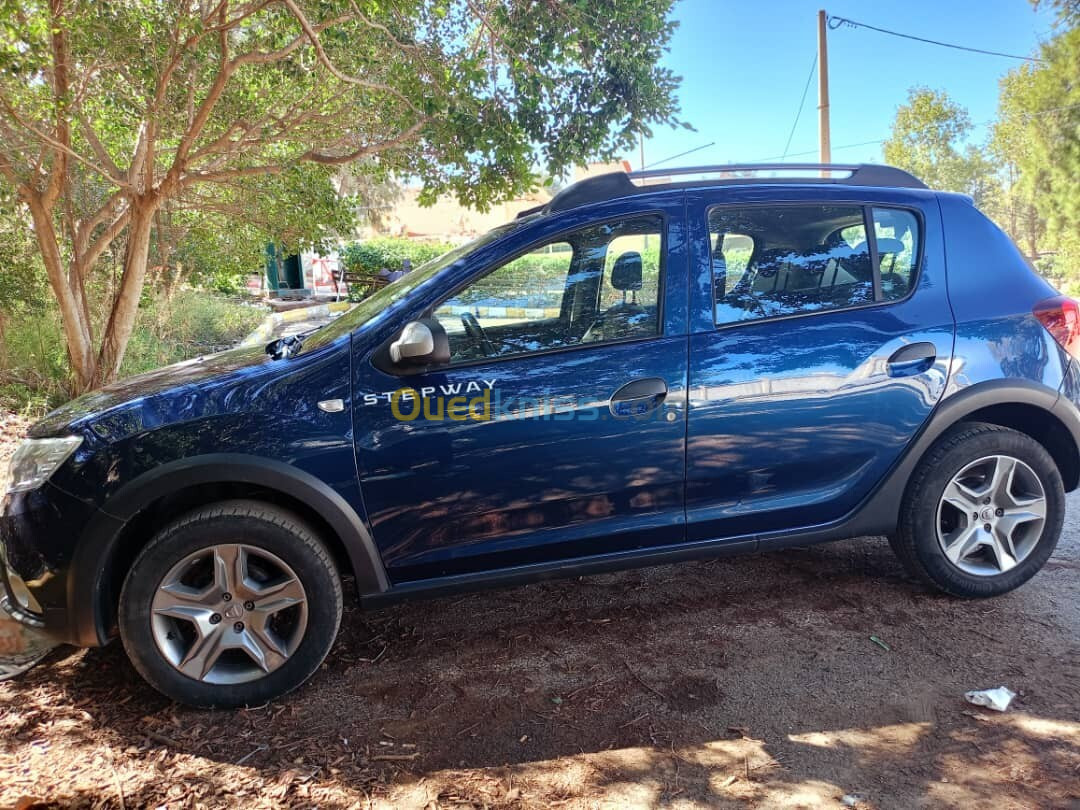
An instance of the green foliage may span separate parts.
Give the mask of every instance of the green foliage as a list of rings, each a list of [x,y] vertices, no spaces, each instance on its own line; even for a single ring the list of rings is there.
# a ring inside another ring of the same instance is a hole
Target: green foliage
[[[285,253],[298,253],[305,250],[329,250],[339,234],[349,234],[356,225],[357,196],[337,193],[333,168],[309,164],[298,164],[279,174],[240,179],[236,185],[220,189],[213,208],[179,210],[169,216],[166,229],[175,241],[172,252],[160,258],[187,280],[226,294],[235,293],[252,272],[261,272],[264,266],[266,244],[279,244]]]
[[[3,317],[0,338],[0,402],[4,407],[26,412],[38,417],[67,398],[69,374],[65,342],[58,313],[53,306],[38,312],[19,311]]]
[[[1036,264],[1059,288],[1076,291],[1080,288],[1080,196],[1077,192],[1077,179],[1080,175],[1080,27],[1072,27],[1055,36],[1042,49],[1043,64],[1024,65],[1009,72],[1001,81],[999,116],[992,133],[991,148],[1007,175],[1006,206],[1002,221],[1030,256],[1049,253]],[[1068,3],[1057,3],[1062,24],[1079,21],[1072,3],[1073,15],[1069,18]]]
[[[1037,256],[1046,230],[1045,218],[1040,214],[1035,202],[1043,170],[1033,158],[1032,143],[1028,130],[1032,117],[1037,115],[1036,100],[1033,92],[1034,74],[1031,65],[1026,65],[1010,72],[1001,79],[997,121],[993,124],[989,146],[991,154],[1001,168],[1004,184],[999,209],[999,221],[1030,258]]]
[[[1080,0],[1031,0],[1032,4],[1037,8],[1048,6],[1056,10],[1057,18],[1057,24],[1065,26],[1071,25],[1075,25],[1080,22]]]
[[[1029,191],[1040,214],[1046,220],[1048,232],[1058,241],[1080,238],[1080,195],[1077,191],[1077,180],[1080,176],[1080,25],[1058,36],[1042,48],[1046,63],[1031,72],[1027,85],[1029,104],[1035,109],[1025,120],[1022,132],[1029,145],[1019,162],[1023,183]]]
[[[308,160],[325,166],[359,159],[366,175],[384,178],[395,172],[420,178],[431,196],[447,191],[481,208],[535,186],[538,167],[552,177],[590,158],[612,158],[632,147],[639,134],[661,124],[678,125],[677,77],[659,64],[676,26],[669,18],[674,0],[563,0],[554,4],[521,0],[405,0],[360,6],[351,0],[297,0],[293,9],[284,4],[114,2],[72,0],[54,21],[47,0],[0,0],[0,18],[18,22],[0,27],[0,89],[15,102],[21,121],[51,124],[74,100],[56,97],[48,78],[54,62],[53,26],[61,28],[71,55],[72,85],[81,87],[73,136],[75,149],[93,166],[110,161],[124,167],[151,117],[163,147],[155,155],[158,173],[174,170],[175,147],[192,128],[192,108],[207,102],[208,116],[180,169],[189,176],[293,166]],[[223,63],[240,58],[217,93]],[[307,36],[300,17],[320,34],[318,51]],[[98,175],[96,182],[106,190],[114,182]]]
[[[154,299],[141,308],[120,376],[128,376],[201,355],[224,350],[237,344],[259,325],[268,313],[264,307],[195,290],[180,290],[170,300]]]
[[[408,259],[415,268],[451,250],[453,246],[445,243],[427,242],[418,242],[401,238],[387,238],[372,239],[347,245],[339,254],[342,266],[348,273],[365,274],[376,274],[380,269],[401,270],[404,260]]]
[[[998,191],[998,185],[991,165],[979,149],[973,145],[961,146],[973,128],[966,109],[952,101],[946,93],[923,87],[914,87],[909,90],[907,102],[897,109],[890,138],[882,145],[886,163],[905,169],[921,179],[933,188],[970,194],[979,207],[989,207]]]
[[[119,370],[146,277],[170,285],[182,271],[213,288],[227,289],[259,261],[266,241],[292,251],[352,232],[356,208],[334,192],[344,187],[337,171],[346,166],[363,194],[398,176],[423,183],[422,201],[448,193],[479,210],[533,188],[541,176],[558,177],[575,164],[616,157],[658,125],[680,126],[675,93],[679,79],[659,64],[676,25],[669,19],[674,0],[394,0],[384,3],[331,0],[167,2],[148,0],[0,0],[0,178],[32,211],[38,227],[23,226],[37,238],[61,310],[76,387],[81,390],[108,380]],[[95,331],[82,288],[110,250],[123,259],[104,330]]]
[[[233,346],[254,329],[267,314],[264,308],[193,290],[180,290],[168,302],[163,298],[150,298],[140,310],[121,374],[127,376]],[[38,313],[18,312],[5,317],[0,348],[0,405],[38,416],[67,399],[69,387],[66,347],[58,313],[51,305]]]
[[[35,245],[23,222],[24,215],[13,195],[5,193],[4,187],[0,186],[0,319],[4,312],[40,312],[47,306],[50,296],[42,262]]]

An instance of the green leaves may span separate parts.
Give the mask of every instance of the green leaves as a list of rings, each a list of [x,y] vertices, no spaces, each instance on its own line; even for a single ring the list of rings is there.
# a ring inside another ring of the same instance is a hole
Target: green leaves
[[[986,209],[996,201],[1000,186],[994,169],[980,148],[964,142],[973,129],[967,110],[954,102],[946,93],[923,87],[915,87],[909,90],[907,103],[897,109],[891,136],[882,146],[885,162],[909,171],[935,189],[960,192],[970,195],[978,206]]]
[[[334,193],[335,172],[344,167],[371,180],[360,188],[372,189],[390,175],[423,184],[425,201],[446,193],[480,209],[533,188],[538,176],[559,176],[575,164],[614,157],[655,126],[678,123],[677,78],[659,63],[672,34],[671,0],[292,0],[285,2],[120,0],[0,0],[0,157],[0,179],[38,213],[35,234],[77,352],[73,356],[80,387],[98,383],[117,367],[146,272],[147,232],[151,231],[159,264],[170,259],[171,248],[199,273],[217,279],[222,269],[253,265],[264,241],[297,246],[317,245],[355,226],[354,202]],[[81,302],[80,279],[108,255],[125,255],[122,280],[99,360],[94,360],[92,319]],[[136,234],[137,250],[123,250],[128,227]],[[97,374],[95,361],[114,369]]]

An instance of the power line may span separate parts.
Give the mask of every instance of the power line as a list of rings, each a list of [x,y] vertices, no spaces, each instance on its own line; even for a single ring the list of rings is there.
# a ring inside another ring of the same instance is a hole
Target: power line
[[[831,16],[827,17],[830,30],[835,30],[843,25],[855,28],[859,27],[902,38],[953,49],[982,54],[1039,63],[1046,61],[1035,57],[1017,55],[954,44],[916,36],[874,26],[837,16]]]
[[[814,75],[814,72],[817,66],[817,55],[815,52],[812,63],[802,95],[796,116],[784,149],[784,153],[781,159],[787,158],[786,157],[804,106],[808,90]]]
[[[1063,111],[1080,108],[1080,103],[1044,109],[1030,113],[1021,113],[1017,116],[1027,120]],[[817,154],[818,150],[814,149],[795,153],[786,153],[782,156],[773,156],[755,159],[749,162],[753,163],[766,162],[793,157],[799,157]],[[840,150],[884,143],[890,138],[881,138],[883,139],[872,140],[832,147],[835,150]],[[971,126],[976,127],[984,126],[995,123],[998,119],[989,119],[984,121],[976,122]]]
[[[701,150],[715,145],[715,141],[709,143],[663,159],[658,161],[656,161],[643,168],[651,168],[678,158]]]
[[[818,149],[804,151],[795,153],[787,153],[781,156],[773,156],[753,159],[748,163],[765,163],[777,160],[781,160],[787,157],[799,157],[818,154]],[[886,139],[877,139],[879,140],[868,141],[831,147],[834,150],[838,150],[883,143]]]

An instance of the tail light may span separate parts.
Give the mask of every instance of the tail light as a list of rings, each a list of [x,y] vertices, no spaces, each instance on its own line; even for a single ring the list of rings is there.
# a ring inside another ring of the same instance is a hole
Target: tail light
[[[1080,360],[1080,303],[1065,296],[1059,296],[1042,301],[1034,307],[1033,313],[1061,347],[1075,359]]]

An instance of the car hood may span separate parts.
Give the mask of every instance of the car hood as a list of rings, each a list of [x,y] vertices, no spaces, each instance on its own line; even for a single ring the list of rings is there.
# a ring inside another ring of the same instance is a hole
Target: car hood
[[[29,435],[34,438],[41,438],[69,433],[86,423],[100,418],[108,414],[167,392],[176,392],[186,388],[193,388],[209,380],[226,376],[247,369],[253,369],[275,362],[266,352],[263,345],[239,348],[174,364],[146,373],[127,378],[81,396],[53,411],[31,428]]]

